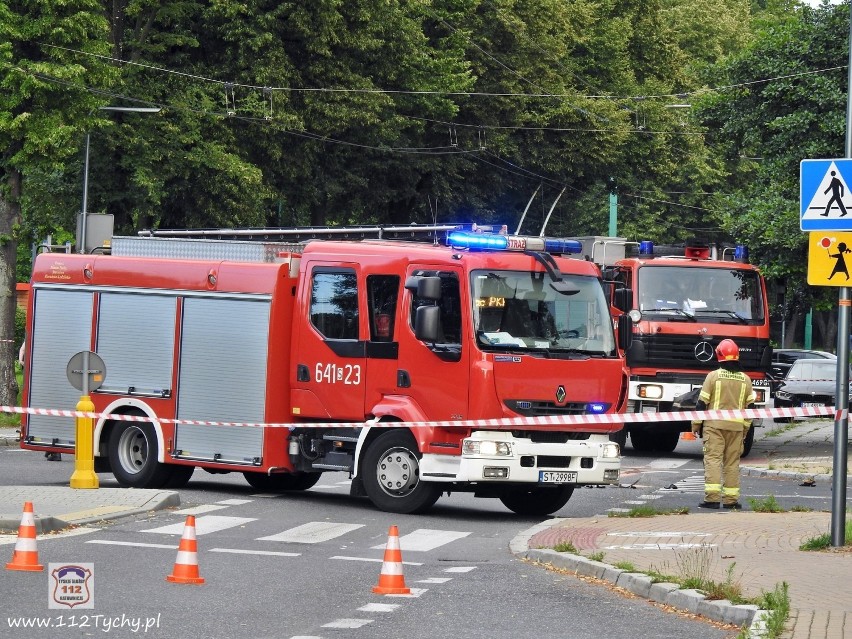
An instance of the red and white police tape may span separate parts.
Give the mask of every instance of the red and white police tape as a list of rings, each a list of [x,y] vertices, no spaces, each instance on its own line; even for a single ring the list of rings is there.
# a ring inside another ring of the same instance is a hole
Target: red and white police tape
[[[751,419],[767,417],[810,417],[833,416],[835,420],[847,419],[848,409],[838,410],[830,405],[793,408],[768,408],[737,410],[679,411],[650,413],[559,415],[474,420],[405,422],[408,427],[451,427],[505,429],[536,425],[613,424],[645,422],[698,421],[717,419]],[[158,417],[154,420],[147,416],[131,415],[11,406],[0,406],[1,412],[60,417],[89,418],[95,420],[106,419],[120,421],[145,422],[157,421],[163,423],[215,426],[286,428],[312,428],[329,427],[330,423],[258,423],[209,421]],[[377,426],[398,427],[402,422],[380,422],[369,420],[365,422],[334,422],[333,427],[361,428]]]

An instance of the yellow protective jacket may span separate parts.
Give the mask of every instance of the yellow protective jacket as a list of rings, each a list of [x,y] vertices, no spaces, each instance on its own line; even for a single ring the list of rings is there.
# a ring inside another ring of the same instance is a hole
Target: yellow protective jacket
[[[753,405],[756,399],[751,380],[744,372],[727,367],[723,367],[710,372],[706,377],[699,395],[698,410],[741,410]],[[704,427],[713,427],[723,430],[748,430],[752,420],[741,418],[727,420],[704,420]],[[693,421],[693,425],[700,424],[700,421]]]

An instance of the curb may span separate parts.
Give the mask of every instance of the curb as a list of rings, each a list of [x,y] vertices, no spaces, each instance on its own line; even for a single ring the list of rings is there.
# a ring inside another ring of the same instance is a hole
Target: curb
[[[20,441],[20,437],[19,433],[15,431],[7,432],[0,431],[0,446],[18,446]],[[4,429],[6,431],[9,429]]]
[[[572,571],[577,575],[587,576],[610,582],[640,597],[708,618],[715,621],[744,627],[748,626],[746,637],[763,637],[765,628],[765,618],[770,612],[749,604],[736,605],[726,600],[710,600],[699,591],[692,589],[682,589],[675,583],[652,583],[651,577],[642,573],[631,573],[607,564],[568,553],[562,553],[549,549],[530,549],[518,554],[522,557],[561,569]]]
[[[35,516],[36,534],[43,534],[63,530],[73,526],[77,526],[141,514],[148,512],[181,506],[179,493],[165,490],[162,495],[142,506],[128,508],[124,510],[71,520],[61,519],[62,515],[56,516]],[[11,534],[16,534],[20,524],[21,517],[4,514],[0,514],[0,531],[7,531]]]
[[[758,639],[765,636],[766,620],[770,612],[750,604],[736,605],[726,600],[710,600],[702,593],[693,589],[681,589],[679,585],[671,583],[653,583],[651,577],[643,573],[632,573],[602,562],[592,560],[579,555],[558,552],[551,549],[530,549],[527,544],[533,536],[542,530],[558,525],[565,518],[555,518],[545,521],[517,535],[510,543],[510,551],[516,556],[549,565],[556,568],[572,571],[577,575],[592,577],[610,582],[640,597],[706,617],[715,621],[748,628],[744,638]]]

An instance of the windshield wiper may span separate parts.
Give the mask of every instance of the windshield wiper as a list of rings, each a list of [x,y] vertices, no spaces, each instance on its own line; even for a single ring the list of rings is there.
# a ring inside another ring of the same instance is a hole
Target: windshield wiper
[[[655,308],[653,309],[646,309],[641,312],[646,313],[652,313],[671,312],[675,313],[680,316],[684,317],[691,321],[696,321],[693,315],[682,310],[678,308]]]
[[[725,314],[735,319],[744,324],[748,322],[748,319],[742,316],[736,312],[731,310],[725,309],[696,309],[696,314],[700,313],[717,314]]]

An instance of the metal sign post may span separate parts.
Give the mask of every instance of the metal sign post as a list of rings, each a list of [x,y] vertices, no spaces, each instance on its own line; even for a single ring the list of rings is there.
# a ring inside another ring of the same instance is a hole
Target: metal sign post
[[[66,374],[69,382],[83,394],[76,406],[76,412],[93,413],[95,409],[88,392],[99,388],[103,382],[106,374],[106,368],[104,362],[95,352],[82,351],[72,356],[67,365]],[[92,417],[77,417],[75,424],[75,469],[70,479],[70,488],[95,489],[99,488],[99,481],[94,469],[93,423]]]

